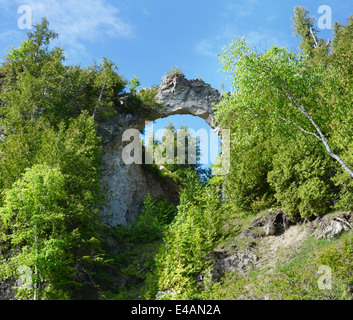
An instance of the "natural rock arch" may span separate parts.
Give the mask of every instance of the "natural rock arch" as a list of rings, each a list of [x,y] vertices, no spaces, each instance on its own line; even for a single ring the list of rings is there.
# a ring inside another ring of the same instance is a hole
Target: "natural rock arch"
[[[140,207],[148,192],[153,198],[164,194],[172,201],[177,199],[177,194],[173,194],[171,186],[165,185],[152,174],[144,170],[143,166],[134,164],[128,165],[124,164],[122,157],[123,148],[122,135],[125,130],[134,128],[141,131],[145,126],[146,121],[151,121],[177,114],[189,114],[204,119],[211,127],[215,128],[215,122],[213,112],[213,107],[220,102],[221,94],[215,89],[200,79],[187,80],[184,75],[164,76],[155,99],[164,107],[151,107],[148,112],[142,110],[133,114],[127,113],[119,113],[108,121],[99,126],[103,139],[103,147],[102,184],[108,191],[107,203],[101,213],[103,220],[110,225],[126,224],[133,221],[134,217],[140,213]]]

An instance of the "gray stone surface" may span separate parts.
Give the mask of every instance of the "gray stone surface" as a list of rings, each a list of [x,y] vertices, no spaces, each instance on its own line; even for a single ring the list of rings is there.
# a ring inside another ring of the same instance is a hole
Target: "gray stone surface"
[[[312,228],[314,229],[313,235],[319,238],[324,238],[331,239],[335,237],[348,230],[352,229],[352,223],[351,218],[352,220],[353,214],[349,212],[348,213],[332,214],[317,218],[312,224]]]
[[[109,191],[109,196],[107,204],[101,212],[102,219],[106,223],[113,226],[120,224],[124,225],[132,221],[140,212],[140,207],[148,192],[153,198],[164,194],[170,198],[177,198],[177,189],[170,186],[161,185],[161,181],[152,174],[144,170],[143,166],[134,164],[128,165],[124,164],[122,157],[124,146],[122,139],[123,132],[128,129],[137,129],[141,131],[144,127],[146,121],[151,121],[177,114],[188,114],[200,117],[213,127],[215,126],[212,108],[220,101],[221,97],[220,93],[200,79],[188,80],[182,75],[163,77],[156,99],[164,107],[156,106],[144,111],[143,107],[132,114],[124,112],[119,112],[113,117],[104,123],[100,123],[99,129],[103,138],[103,166],[101,182]],[[124,96],[121,100],[122,110],[127,101]]]

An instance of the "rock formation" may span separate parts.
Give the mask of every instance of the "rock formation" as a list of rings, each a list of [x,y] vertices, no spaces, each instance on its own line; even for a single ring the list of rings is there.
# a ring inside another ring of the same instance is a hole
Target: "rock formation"
[[[104,221],[111,226],[130,223],[140,212],[140,207],[146,195],[150,193],[153,198],[164,194],[171,201],[177,199],[177,190],[171,186],[164,184],[154,175],[146,170],[144,166],[135,164],[127,165],[122,161],[122,153],[125,145],[122,141],[122,133],[128,129],[137,129],[141,131],[145,126],[146,121],[151,121],[177,114],[189,114],[203,118],[210,126],[215,127],[213,108],[221,99],[220,93],[200,79],[187,80],[184,75],[164,76],[155,99],[163,106],[154,106],[147,109],[142,108],[134,112],[119,112],[108,121],[101,123],[99,129],[103,139],[103,156],[102,185],[108,189],[108,199],[106,207],[100,212]],[[122,111],[124,106],[128,103],[127,99],[121,99]]]

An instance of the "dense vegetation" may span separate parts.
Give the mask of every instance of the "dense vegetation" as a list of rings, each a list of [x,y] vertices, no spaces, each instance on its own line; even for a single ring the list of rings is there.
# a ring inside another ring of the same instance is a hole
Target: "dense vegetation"
[[[351,209],[352,197],[352,113],[351,103],[352,73],[352,31],[353,21],[350,17],[347,26],[335,23],[335,38],[330,45],[319,38],[307,11],[302,8],[295,8],[295,34],[301,36],[301,51],[297,54],[285,48],[273,47],[265,52],[258,52],[247,46],[244,38],[234,40],[220,55],[224,70],[231,74],[233,81],[233,92],[226,96],[218,107],[216,115],[220,121],[220,125],[231,129],[234,137],[233,141],[231,174],[226,178],[228,196],[236,207],[243,209],[259,209],[274,205],[281,206],[293,219],[307,218],[326,213],[333,208]]]
[[[36,26],[19,48],[10,50],[5,57],[5,61],[0,69],[1,85],[0,97],[1,103],[1,115],[0,124],[2,135],[0,146],[1,230],[1,278],[19,278],[23,265],[31,269],[32,277],[26,279],[32,284],[22,293],[25,298],[34,294],[42,299],[51,298],[59,299],[72,297],[86,280],[91,278],[92,266],[104,264],[103,252],[100,243],[98,211],[100,205],[104,203],[104,193],[99,182],[102,146],[101,141],[97,134],[97,121],[101,121],[117,111],[117,95],[124,93],[129,82],[117,73],[117,68],[114,63],[104,58],[101,64],[94,64],[86,68],[64,65],[65,59],[61,47],[52,47],[51,42],[58,35],[49,29],[48,23],[44,18],[42,23]],[[134,77],[131,87],[137,82]]]
[[[207,257],[215,248],[223,248],[229,243],[239,242],[237,235],[258,213],[270,208],[280,208],[294,221],[311,220],[318,216],[341,210],[352,210],[352,152],[352,99],[353,17],[349,18],[346,26],[335,22],[335,36],[331,43],[318,37],[318,31],[314,27],[314,21],[305,8],[297,7],[293,18],[295,34],[301,37],[300,52],[294,53],[285,48],[273,47],[264,53],[246,45],[246,38],[237,38],[219,54],[223,69],[232,77],[232,90],[216,108],[216,117],[221,127],[232,129],[230,174],[219,180],[214,177],[202,188],[194,188],[191,197],[189,189],[193,184],[188,183],[180,194],[180,204],[176,217],[166,233],[155,260],[156,264],[154,275],[158,280],[157,289],[166,292],[161,299],[265,299],[338,299],[351,297],[346,287],[351,285],[353,277],[352,269],[351,232],[336,242],[316,240],[310,237],[301,248],[296,248],[295,258],[282,261],[274,273],[262,275],[264,270],[254,270],[249,278],[230,273],[220,282],[210,281],[212,265]],[[335,275],[332,291],[320,290],[317,285],[319,267],[326,264],[332,268]],[[215,194],[222,184],[227,200],[222,202]]]
[[[172,179],[181,185],[177,209],[164,199],[146,198],[135,224],[113,228],[103,225],[98,216],[99,207],[104,204],[105,194],[99,182],[102,147],[97,130],[98,123],[118,112],[134,112],[139,105],[147,109],[156,104],[155,97],[158,86],[137,91],[141,84],[135,76],[129,81],[120,75],[115,64],[107,59],[86,68],[66,65],[62,48],[50,45],[57,36],[50,28],[45,18],[20,46],[9,51],[0,69],[0,132],[0,280],[22,278],[23,283],[17,289],[19,299],[72,299],[84,297],[107,299],[155,299],[158,292],[165,291],[160,299],[264,299],[341,299],[350,298],[347,288],[352,285],[352,231],[333,241],[309,238],[293,257],[282,262],[273,273],[268,274],[256,269],[247,277],[228,273],[219,283],[211,280],[212,262],[208,255],[214,250],[234,242],[242,229],[260,213],[270,208],[280,208],[294,221],[310,220],[328,213],[353,209],[353,108],[353,17],[349,18],[346,25],[335,23],[335,37],[330,43],[321,39],[307,10],[297,6],[293,19],[295,34],[301,37],[300,52],[294,53],[285,48],[273,47],[264,53],[248,46],[245,38],[237,38],[219,54],[223,67],[232,77],[232,90],[216,108],[215,116],[220,126],[232,130],[230,174],[223,177],[213,177],[198,164],[200,149],[190,156],[197,162],[183,165],[168,163],[163,164],[163,169],[153,166],[160,179]],[[328,292],[317,289],[315,274],[322,264],[329,265],[334,272],[333,289]],[[116,99],[128,90],[131,103],[129,110],[120,110]],[[155,149],[163,147],[162,157],[167,151],[164,136],[161,141],[151,141]],[[182,71],[175,67],[168,75],[179,75]],[[176,138],[176,128],[169,124],[169,128]],[[189,137],[188,144],[197,144],[197,140]],[[177,150],[172,150],[175,159]]]

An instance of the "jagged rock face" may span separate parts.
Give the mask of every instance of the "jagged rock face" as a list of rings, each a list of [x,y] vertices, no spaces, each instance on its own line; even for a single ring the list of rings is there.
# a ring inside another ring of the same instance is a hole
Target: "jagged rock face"
[[[120,224],[124,225],[132,221],[141,211],[140,207],[148,192],[153,197],[164,195],[173,202],[177,201],[178,186],[167,186],[151,173],[145,170],[143,166],[135,164],[125,165],[122,159],[123,148],[127,144],[122,141],[123,132],[128,129],[135,129],[142,130],[147,122],[177,114],[189,114],[203,118],[210,126],[215,127],[213,108],[221,99],[220,93],[202,80],[188,80],[182,75],[163,77],[156,99],[163,107],[156,106],[147,110],[140,110],[132,114],[119,112],[108,121],[100,124],[99,129],[103,138],[103,161],[101,182],[104,187],[108,189],[108,199],[107,204],[101,212],[102,219],[106,223],[113,226]]]
[[[162,81],[156,99],[164,105],[166,109],[162,110],[161,115],[164,114],[167,116],[175,114],[189,114],[203,118],[210,126],[214,126],[213,107],[220,102],[221,96],[219,92],[211,87],[210,85],[199,79],[187,80],[184,76],[180,75],[175,77],[170,77],[166,76],[162,78]]]

